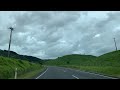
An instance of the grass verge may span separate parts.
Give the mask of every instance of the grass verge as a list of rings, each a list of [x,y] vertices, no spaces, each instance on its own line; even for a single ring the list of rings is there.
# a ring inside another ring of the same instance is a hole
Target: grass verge
[[[37,70],[31,71],[22,75],[18,76],[17,80],[18,79],[35,79],[36,76],[40,73],[46,69],[47,68],[43,66],[42,68]]]
[[[42,65],[38,63],[34,63],[27,61],[21,60],[10,58],[4,57],[0,57],[0,79],[10,79],[14,78],[15,70],[16,67],[17,69],[18,76],[20,76],[29,72],[33,73],[31,72],[34,71],[36,71],[34,73],[38,71],[35,70],[40,70],[44,67]]]

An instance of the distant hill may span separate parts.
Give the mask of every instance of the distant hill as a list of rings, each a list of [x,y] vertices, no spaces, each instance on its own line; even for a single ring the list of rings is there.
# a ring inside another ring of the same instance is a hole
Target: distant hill
[[[52,65],[75,65],[82,66],[80,65],[85,66],[120,66],[120,50],[116,51],[115,51],[107,53],[97,57],[96,56],[88,55],[83,55],[77,54],[67,55],[60,57],[59,57],[56,59],[45,61],[45,64]]]
[[[115,51],[104,54],[98,57],[97,59],[99,63],[104,64],[111,66],[119,66],[120,68],[120,50],[116,51]]]
[[[98,57],[101,58],[115,58],[119,59],[120,55],[120,50],[116,51],[114,51],[104,54]]]
[[[54,65],[81,65],[92,64],[88,62],[93,62],[94,59],[98,57],[90,55],[86,55],[74,54],[73,54],[71,55],[67,55],[60,57],[56,58],[58,59],[49,60],[44,62],[45,64]]]
[[[22,60],[26,60],[31,62],[35,62],[33,63],[38,62],[42,64],[42,59],[40,59],[36,57],[24,55],[20,55],[15,52],[11,51],[10,52],[10,58],[13,58]],[[6,50],[0,50],[0,56],[7,57],[8,55],[8,51]]]

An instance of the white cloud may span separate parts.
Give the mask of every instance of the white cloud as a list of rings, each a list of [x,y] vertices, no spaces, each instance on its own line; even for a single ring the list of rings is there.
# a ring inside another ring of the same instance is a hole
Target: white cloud
[[[97,34],[93,37],[95,38],[100,37],[100,34]]]

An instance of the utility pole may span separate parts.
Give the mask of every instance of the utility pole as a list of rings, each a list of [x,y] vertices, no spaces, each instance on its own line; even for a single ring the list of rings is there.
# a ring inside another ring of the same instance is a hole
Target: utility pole
[[[12,31],[15,29],[11,27],[7,28],[11,30],[10,35],[9,45],[8,52],[8,58],[10,55],[10,48],[12,35]]]
[[[114,40],[116,50],[117,52],[117,47],[115,37]]]

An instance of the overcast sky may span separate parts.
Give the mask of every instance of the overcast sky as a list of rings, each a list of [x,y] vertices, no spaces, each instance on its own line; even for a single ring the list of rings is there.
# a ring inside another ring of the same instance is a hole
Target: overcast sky
[[[119,50],[120,48],[120,12],[118,11],[66,11],[0,11],[0,49],[4,50],[8,50],[8,46],[10,30],[7,27],[12,26],[16,29],[13,33],[11,46],[11,50],[23,55],[29,55],[37,57],[43,59],[54,58],[69,54],[87,54],[94,55],[98,56],[108,52],[114,51],[115,47],[113,37],[114,39],[115,36],[117,44]]]

